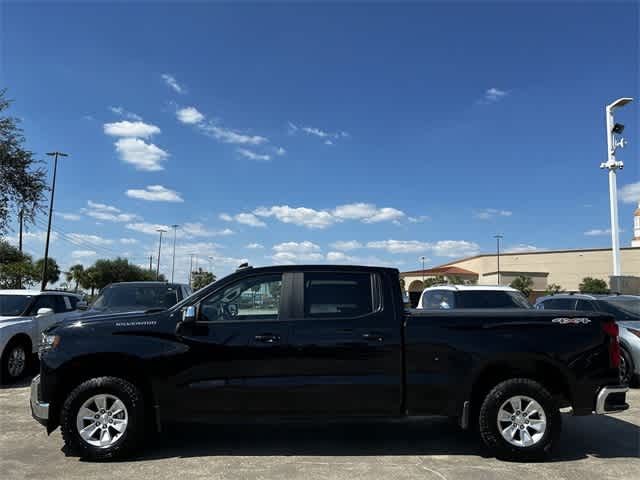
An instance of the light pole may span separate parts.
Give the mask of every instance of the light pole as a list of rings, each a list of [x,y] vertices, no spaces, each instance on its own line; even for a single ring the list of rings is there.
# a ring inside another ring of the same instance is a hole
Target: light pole
[[[192,282],[193,264],[193,259],[196,254],[195,253],[191,253],[190,255],[190,259],[189,276],[188,283],[190,287],[192,286]]]
[[[50,236],[54,199],[56,180],[58,157],[66,157],[69,155],[58,151],[48,152],[47,155],[54,157],[54,169],[52,181],[51,198],[49,208],[48,225],[45,246],[44,260],[43,264],[42,279],[41,289],[43,292],[46,288],[47,282],[47,270]]]
[[[420,256],[419,259],[422,263],[422,281],[424,287],[425,275],[425,262],[427,259],[427,257],[425,256]]]
[[[613,262],[613,276],[617,276],[621,275],[620,256],[619,233],[617,198],[617,180],[616,176],[617,170],[624,168],[624,162],[616,160],[615,154],[618,147],[623,148],[626,142],[622,137],[618,138],[614,135],[620,135],[624,129],[624,125],[620,124],[614,122],[613,110],[629,103],[634,99],[628,97],[624,97],[616,100],[605,107],[606,119],[607,149],[607,162],[601,163],[600,168],[609,170],[609,183],[610,205],[611,227]]]
[[[174,224],[170,226],[174,229],[173,247],[172,264],[171,278],[171,282],[172,284],[174,280],[175,262],[176,241],[176,240],[178,224]]]
[[[158,255],[157,262],[156,277],[156,281],[160,280],[159,279],[160,258],[161,256],[162,236],[163,232],[164,233],[168,231],[165,229],[159,228],[156,230],[160,235],[159,240]]]
[[[211,274],[213,271],[213,263],[214,257],[212,256],[208,256],[210,268],[209,271]]]
[[[496,238],[497,248],[497,285],[501,285],[501,280],[500,275],[501,277],[500,266],[500,242],[503,237],[503,235],[501,234],[497,234],[493,236]]]

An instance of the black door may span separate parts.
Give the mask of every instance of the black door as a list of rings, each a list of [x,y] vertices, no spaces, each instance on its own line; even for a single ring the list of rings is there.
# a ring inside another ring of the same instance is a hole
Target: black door
[[[308,271],[297,276],[295,299],[301,303],[292,318],[289,341],[294,352],[291,375],[290,403],[292,412],[322,414],[391,415],[400,413],[402,397],[401,333],[400,318],[396,318],[390,292],[384,290],[380,274],[363,271],[346,272]]]
[[[186,352],[180,359],[181,366],[175,377],[176,397],[185,415],[245,413],[266,414],[282,412],[285,406],[281,400],[289,362],[288,331],[286,301],[289,283],[281,273],[269,273],[245,277],[214,292],[199,303],[197,322],[187,325],[178,333],[185,345]]]

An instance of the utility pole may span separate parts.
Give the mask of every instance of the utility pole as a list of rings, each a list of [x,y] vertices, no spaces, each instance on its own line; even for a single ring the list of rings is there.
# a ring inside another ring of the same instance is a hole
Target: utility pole
[[[21,208],[19,214],[19,250],[21,254],[23,251],[23,226],[24,212],[23,208]]]
[[[67,157],[68,155],[62,152],[54,151],[46,154],[54,157],[54,169],[52,181],[51,198],[49,208],[48,225],[46,238],[42,277],[41,289],[43,292],[46,288],[47,282],[47,272],[48,256],[50,237],[51,226],[56,180],[58,157]]]
[[[162,238],[162,234],[166,232],[167,230],[160,228],[159,227],[156,231],[160,234],[159,240],[158,253],[157,262],[156,277],[156,281],[160,280],[159,279],[159,274],[160,262],[161,254]]]
[[[615,154],[618,147],[623,148],[626,142],[623,138],[616,139],[615,134],[620,135],[624,129],[624,125],[614,122],[613,110],[629,103],[634,99],[623,96],[605,107],[606,121],[607,147],[607,162],[601,163],[600,168],[609,170],[609,185],[611,228],[612,244],[613,276],[617,276],[621,275],[619,233],[617,195],[617,181],[616,174],[618,169],[622,169],[625,164],[621,161],[617,161]]]
[[[425,276],[425,272],[424,274],[425,268],[425,262],[427,258],[426,256],[422,256],[418,259],[422,261],[422,281],[424,286]]]
[[[500,260],[500,243],[503,236],[502,234],[497,234],[493,236],[496,238],[497,250],[496,248],[497,254],[497,285],[501,285],[501,281]]]
[[[170,226],[174,229],[173,248],[172,263],[171,278],[171,282],[172,284],[174,280],[175,262],[176,243],[177,229],[179,226],[178,224],[174,224]]]
[[[195,253],[191,253],[190,255],[190,259],[189,276],[188,283],[190,287],[192,286],[192,282],[193,264],[193,259],[196,254]]]
[[[149,269],[151,273],[153,270],[152,261],[153,263],[153,256],[151,255],[149,255]]]

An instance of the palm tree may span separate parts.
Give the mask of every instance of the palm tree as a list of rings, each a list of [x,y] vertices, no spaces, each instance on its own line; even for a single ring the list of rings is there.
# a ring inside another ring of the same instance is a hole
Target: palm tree
[[[533,280],[529,277],[520,275],[511,282],[510,286],[520,291],[528,298],[532,292],[533,288]]]
[[[79,284],[84,274],[84,268],[82,264],[77,264],[70,267],[68,272],[65,272],[65,275],[67,282],[75,281],[75,292],[77,292]]]

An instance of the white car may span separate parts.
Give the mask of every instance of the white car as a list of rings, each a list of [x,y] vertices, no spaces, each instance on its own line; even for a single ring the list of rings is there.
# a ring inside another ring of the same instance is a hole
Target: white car
[[[78,295],[66,292],[25,290],[0,290],[0,383],[9,383],[17,380],[27,373],[30,363],[38,349],[39,342],[42,331],[58,321],[63,319],[65,314],[75,310],[80,299]]]
[[[436,285],[428,288],[422,292],[417,309],[455,309],[514,308],[524,308],[528,309],[533,308],[521,292],[511,287],[505,286],[451,285]]]

